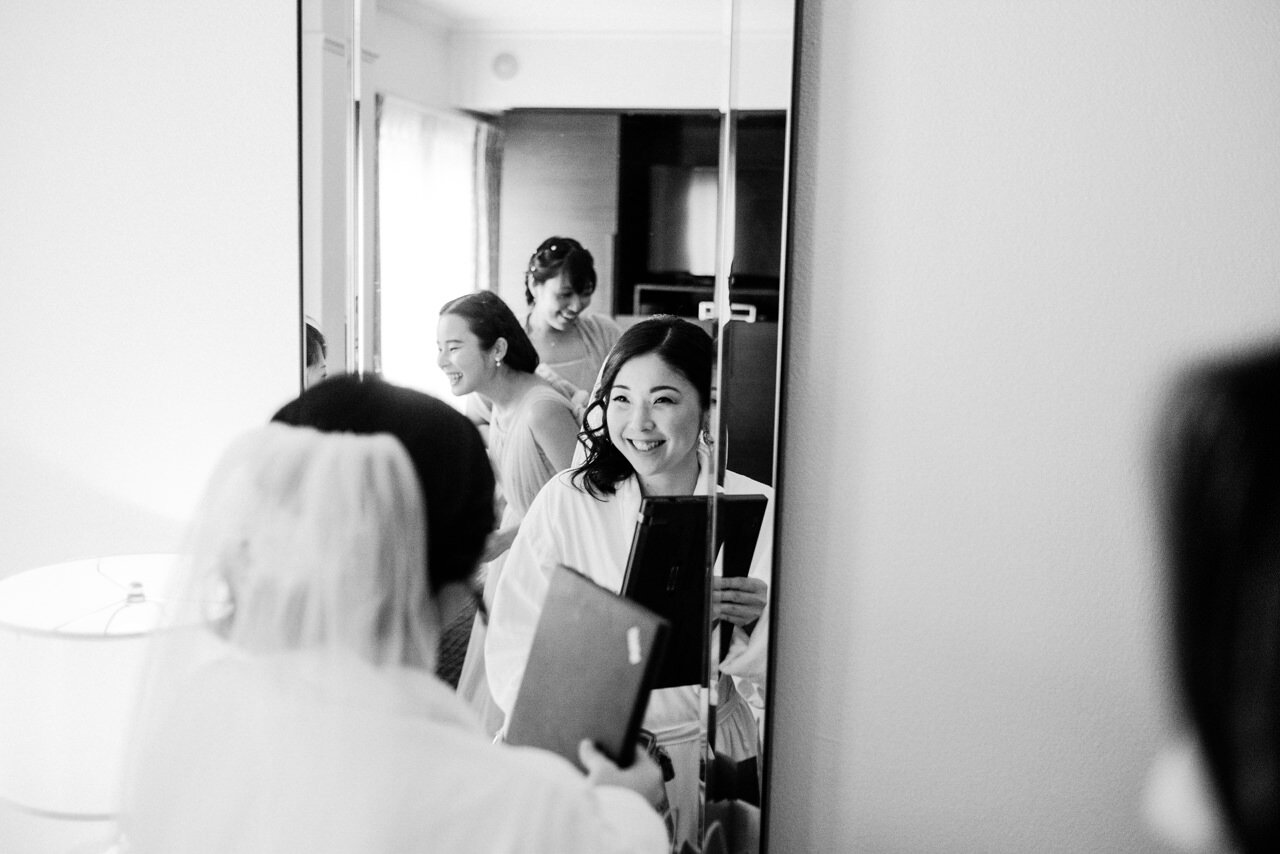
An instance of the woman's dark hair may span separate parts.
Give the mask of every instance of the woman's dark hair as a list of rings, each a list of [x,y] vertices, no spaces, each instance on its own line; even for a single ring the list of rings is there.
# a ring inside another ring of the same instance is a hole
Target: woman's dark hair
[[[525,273],[525,292],[527,304],[532,306],[536,300],[531,289],[535,285],[541,285],[561,275],[575,293],[584,296],[592,294],[598,285],[593,256],[574,238],[552,236],[543,241],[531,257]]]
[[[418,475],[426,512],[427,568],[428,586],[434,595],[447,583],[469,581],[474,573],[486,539],[495,524],[493,498],[494,478],[482,439],[473,423],[449,405],[423,393],[388,383],[373,375],[340,375],[308,389],[273,415],[273,421],[331,432],[365,434],[386,433],[396,437],[405,448]]]
[[[324,336],[317,327],[308,322],[305,323],[306,367],[312,367],[322,360],[327,358],[327,346]]]
[[[500,337],[507,341],[507,351],[503,360],[513,369],[527,373],[533,373],[539,363],[538,353],[525,331],[503,299],[491,291],[479,291],[448,301],[440,311],[440,316],[456,315],[466,320],[472,333],[476,335],[483,349],[490,350]]]
[[[710,336],[699,326],[674,316],[658,315],[639,322],[625,331],[610,351],[602,367],[600,379],[583,416],[583,429],[580,435],[587,449],[585,460],[572,474],[573,481],[598,499],[613,494],[621,481],[634,473],[633,468],[608,437],[607,408],[613,385],[622,366],[633,358],[653,353],[659,356],[665,363],[685,377],[695,388],[703,412],[710,407],[714,349]]]
[[[1280,851],[1280,346],[1243,357],[1204,365],[1184,376],[1169,404],[1166,436],[1162,437],[1165,542],[1169,567],[1176,665],[1183,700],[1205,758],[1219,806],[1242,852]]]

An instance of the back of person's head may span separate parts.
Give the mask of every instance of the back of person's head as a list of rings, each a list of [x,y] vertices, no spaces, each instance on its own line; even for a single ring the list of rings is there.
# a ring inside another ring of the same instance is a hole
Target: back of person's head
[[[584,414],[582,437],[587,450],[584,462],[575,470],[574,481],[585,485],[592,495],[612,494],[619,482],[632,473],[631,466],[609,438],[606,414],[613,385],[622,367],[633,358],[654,354],[689,381],[697,393],[704,414],[711,405],[711,382],[715,348],[709,334],[698,325],[672,315],[656,315],[638,322],[625,330],[604,360],[597,385]]]
[[[220,633],[238,647],[256,653],[325,649],[357,656],[376,665],[431,664],[439,623],[429,614],[423,572],[426,542],[421,494],[408,454],[396,439],[386,434],[322,433],[313,429],[271,423],[242,436],[227,449],[211,476],[192,523],[188,550],[195,562],[193,579],[207,590],[224,590],[230,607],[220,622]]]
[[[506,341],[507,349],[502,361],[513,369],[526,373],[533,373],[539,363],[539,356],[528,335],[504,300],[492,291],[483,290],[471,293],[447,302],[440,310],[440,316],[455,315],[464,319],[472,333],[476,335],[482,348],[487,351],[501,338]]]
[[[525,293],[527,305],[534,305],[533,287],[543,285],[551,279],[562,277],[574,292],[582,296],[588,296],[594,293],[597,285],[597,275],[592,254],[575,239],[566,237],[552,236],[543,241],[531,256],[525,272]]]
[[[1168,560],[1177,674],[1185,709],[1198,742],[1218,805],[1238,848],[1247,852],[1280,851],[1280,346],[1206,364],[1188,373],[1170,401],[1167,434],[1162,438],[1165,540]]]
[[[309,322],[304,325],[305,333],[305,365],[309,368],[327,359],[327,346],[325,338],[318,328]]]
[[[391,384],[374,376],[341,375],[309,389],[275,414],[273,421],[315,428],[324,432],[386,433],[396,438],[405,449],[417,475],[426,510],[426,574],[433,594],[449,583],[470,581],[487,537],[494,527],[494,477],[482,440],[474,424],[452,407],[426,394]]]

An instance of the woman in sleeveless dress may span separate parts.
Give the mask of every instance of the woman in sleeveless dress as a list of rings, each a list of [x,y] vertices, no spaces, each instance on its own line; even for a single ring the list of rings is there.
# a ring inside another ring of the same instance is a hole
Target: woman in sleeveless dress
[[[554,474],[570,465],[578,427],[570,402],[535,372],[540,358],[506,302],[490,291],[479,291],[451,301],[442,308],[438,325],[438,366],[444,371],[454,395],[478,394],[490,402],[489,451],[497,479],[502,507],[499,526],[489,539],[485,553],[485,602],[489,603],[507,551],[534,496]],[[492,702],[484,672],[483,651],[485,629],[482,617],[473,621],[466,655],[458,681],[458,692],[479,711],[489,733],[496,733],[503,723],[502,711]]]
[[[579,412],[584,408],[603,362],[622,332],[613,318],[597,313],[583,314],[591,303],[598,282],[593,257],[576,239],[554,236],[544,240],[530,258],[525,275],[525,297],[530,309],[524,326],[541,358],[539,373],[572,400]]]

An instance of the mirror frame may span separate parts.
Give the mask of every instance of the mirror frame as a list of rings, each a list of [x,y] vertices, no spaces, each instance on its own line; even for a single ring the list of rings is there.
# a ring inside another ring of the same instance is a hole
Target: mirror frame
[[[343,369],[380,372],[377,323],[378,295],[371,274],[371,247],[376,246],[372,210],[376,185],[371,155],[374,145],[374,93],[364,91],[364,65],[379,58],[362,44],[362,21],[366,0],[347,0],[346,44],[326,43],[325,50],[343,55],[347,88],[344,233],[345,239]],[[737,176],[737,124],[744,109],[738,83],[744,37],[741,27],[741,6],[751,0],[720,0],[726,12],[721,35],[725,45],[719,103],[709,108],[718,110],[720,118],[716,244],[713,321],[715,352],[713,388],[724,392],[725,330],[731,316],[733,255],[737,227],[734,190]],[[803,0],[790,0],[791,36],[788,70],[790,76],[785,113],[780,268],[778,278],[778,332],[774,366],[775,393],[771,470],[772,516],[776,521],[782,496],[779,449],[785,420],[783,407],[787,342],[790,332],[786,320],[791,278],[789,261],[792,255],[791,214],[794,204],[794,159],[800,34]],[[775,723],[771,690],[766,690],[760,776],[761,850],[766,847]],[[769,582],[768,641],[772,646],[777,636],[777,598],[781,587],[777,570],[782,534],[774,528],[771,561],[775,569]],[[711,688],[718,673],[716,657],[709,654],[707,680],[703,692],[703,734],[713,733],[714,697]],[[712,434],[722,437],[724,400],[721,395],[712,406]],[[715,509],[708,521],[708,567],[715,566]],[[308,272],[304,263],[301,326],[306,323]],[[768,653],[766,685],[775,683],[776,654]],[[722,480],[721,453],[713,453],[714,483]],[[708,652],[716,648],[717,630],[707,625]],[[299,0],[299,40],[303,42],[304,0]],[[302,71],[304,63],[300,54],[299,87],[305,93]],[[709,610],[711,591],[710,572],[705,594]],[[300,139],[304,162],[300,169],[306,169],[305,139]],[[300,374],[305,375],[305,340]],[[331,330],[337,328],[331,317],[325,325]],[[329,339],[330,353],[338,342]],[[304,197],[303,230],[307,216]],[[300,114],[306,99],[300,95]],[[308,127],[300,115],[300,128]],[[309,247],[301,249],[305,261]]]

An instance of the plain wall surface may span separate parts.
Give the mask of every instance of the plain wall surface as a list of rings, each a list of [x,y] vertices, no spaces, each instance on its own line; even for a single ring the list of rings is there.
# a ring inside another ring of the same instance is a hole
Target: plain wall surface
[[[37,566],[98,555],[175,550],[186,519],[218,454],[242,431],[265,422],[278,406],[296,394],[300,384],[297,12],[294,0],[234,0],[196,4],[133,0],[109,3],[52,0],[0,5],[0,29],[7,45],[0,55],[0,188],[0,291],[6,324],[0,354],[0,577]],[[7,854],[62,852],[106,832],[98,822],[55,822],[0,803],[0,849]]]
[[[1170,372],[1191,356],[1278,334],[1280,320],[1280,6],[1263,0],[1150,3],[1143,0],[917,2],[805,0],[792,293],[788,327],[777,596],[779,620],[769,843],[771,851],[996,852],[1162,851],[1139,819],[1139,795],[1153,755],[1172,726],[1161,629],[1160,565],[1153,519],[1150,436]]]
[[[234,434],[269,417],[276,407],[298,391],[299,377],[297,5],[289,0],[174,5],[143,0],[108,4],[56,0],[45,3],[4,4],[0,24],[8,45],[0,60],[5,128],[1,134],[0,277],[7,323],[0,344],[4,415],[0,428],[0,519],[0,574],[63,560],[122,552],[169,551],[213,461]]]

